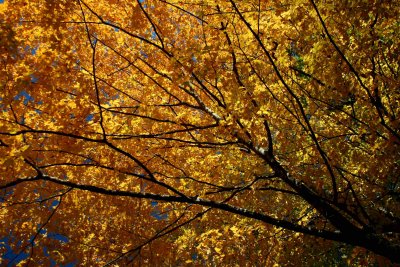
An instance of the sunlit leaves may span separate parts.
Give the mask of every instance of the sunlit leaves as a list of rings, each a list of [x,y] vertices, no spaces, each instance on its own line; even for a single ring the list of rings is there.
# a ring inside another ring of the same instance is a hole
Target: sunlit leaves
[[[373,1],[356,2],[340,1],[152,1],[10,1],[1,4],[0,58],[0,172],[2,228],[0,238],[8,236],[12,250],[29,255],[20,264],[75,263],[85,265],[121,264],[168,265],[217,265],[242,266],[257,263],[268,266],[294,264],[355,264],[382,259],[363,250],[319,239],[314,236],[364,247],[383,255],[390,255],[372,245],[383,241],[393,252],[398,241],[399,143],[399,10],[394,3]],[[171,202],[155,201],[171,197]],[[326,253],[322,260],[319,253]]]

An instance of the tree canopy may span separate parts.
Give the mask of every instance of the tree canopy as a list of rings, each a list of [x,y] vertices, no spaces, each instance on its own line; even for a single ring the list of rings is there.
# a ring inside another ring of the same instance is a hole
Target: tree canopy
[[[69,0],[47,1],[5,0],[0,6],[0,251],[2,264],[40,266],[54,264],[91,266],[162,265],[270,266],[275,265],[365,265],[369,263],[387,264],[400,262],[400,13],[398,1],[245,0],[241,1],[177,0]]]

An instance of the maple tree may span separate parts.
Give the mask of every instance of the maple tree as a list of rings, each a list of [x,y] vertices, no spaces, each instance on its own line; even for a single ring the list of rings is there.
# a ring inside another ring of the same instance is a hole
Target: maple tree
[[[260,1],[157,0],[119,1],[108,0],[45,1],[6,0],[0,7],[0,86],[0,204],[0,235],[16,256],[5,258],[6,245],[0,245],[5,263],[12,264],[21,253],[26,254],[20,265],[46,265],[51,262],[91,265],[163,264],[168,265],[255,265],[332,263],[363,264],[376,261],[382,264],[400,263],[400,180],[400,87],[400,37],[399,4],[394,1],[350,1],[282,0]]]

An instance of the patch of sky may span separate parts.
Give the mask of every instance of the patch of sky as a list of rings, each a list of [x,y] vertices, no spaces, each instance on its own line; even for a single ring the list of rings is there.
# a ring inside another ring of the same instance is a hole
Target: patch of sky
[[[7,264],[3,265],[9,267],[18,265],[18,263],[22,261],[27,258],[28,258],[29,254],[24,252],[18,252],[18,248],[20,247],[21,243],[22,242],[18,242],[18,246],[15,251],[11,248],[10,243],[12,242],[11,238],[12,239],[10,235],[0,239],[0,248],[4,251],[1,257]]]
[[[157,35],[153,28],[151,28],[151,38],[152,40],[156,40],[157,36]]]
[[[57,264],[57,263],[54,259],[50,258],[50,267],[73,267],[77,265],[77,261],[75,261],[70,263],[64,264],[66,265],[61,264]]]
[[[38,46],[31,48],[31,55],[36,55],[37,51],[39,47],[39,44]]]
[[[41,202],[43,199],[41,195],[40,194],[36,200],[37,202]],[[38,193],[38,192],[36,189],[32,191],[34,191],[34,193]]]
[[[168,214],[164,213],[162,213],[158,210],[156,209],[150,213],[151,216],[158,220],[166,220],[168,218]]]
[[[35,55],[39,46],[34,47],[28,46],[25,47],[25,52],[28,53],[32,54],[30,55]]]
[[[103,89],[105,88],[100,88],[100,90],[107,99],[109,99],[109,94]]]
[[[97,40],[97,35],[95,32],[93,35],[93,38],[91,38],[91,42],[94,47],[97,43],[98,39]]]
[[[158,220],[164,220],[168,219],[168,215],[169,214],[165,213],[160,212],[160,211],[157,206],[158,204],[158,202],[156,201],[152,201],[151,204],[152,208],[153,206],[153,211],[149,214],[153,217]]]
[[[112,21],[108,20],[105,22],[111,26],[112,25],[115,25]],[[113,26],[113,30],[116,32],[120,31],[119,30],[119,28],[118,28],[114,26]]]
[[[14,188],[12,188],[12,189],[8,191],[4,189],[3,191],[2,189],[3,193],[1,197],[0,195],[0,203],[4,202],[7,198],[9,196],[13,194],[14,192]]]
[[[32,55],[36,55],[37,49],[38,51],[39,46],[32,48],[31,53]]]
[[[293,57],[296,61],[295,69],[296,68],[302,70],[304,70],[303,69],[305,65],[303,58],[297,53],[296,48],[294,44],[295,43],[291,43],[290,47],[287,51],[289,55],[289,56]]]
[[[143,182],[143,184],[141,186],[140,191],[141,193],[145,193],[145,190],[147,186],[147,183]],[[137,174],[140,175],[142,174]]]
[[[24,20],[25,20],[23,16],[19,19],[19,25],[21,26],[23,24]]]
[[[44,256],[48,257],[50,254],[48,252],[48,248],[45,246],[43,246],[42,250],[43,248],[43,252]]]
[[[77,59],[73,68],[75,70],[81,70],[80,62],[79,58],[78,61]]]
[[[86,122],[89,122],[93,120],[94,116],[94,114],[89,114],[85,119]]]
[[[0,0],[0,4],[3,4],[4,2],[4,0]]]
[[[194,260],[194,261],[198,259],[198,254],[197,253],[193,253],[191,256],[192,260]]]
[[[51,209],[55,209],[53,208],[57,207],[57,205],[61,202],[58,200],[53,200],[50,206]]]
[[[18,101],[19,100],[23,98],[24,98],[23,103],[24,101],[24,105],[26,105],[30,102],[34,102],[34,98],[27,92],[24,90],[21,91],[21,92],[14,97],[14,99]]]
[[[32,244],[32,246],[35,246],[35,240],[36,240],[34,235],[33,235],[29,238],[28,243]],[[20,241],[18,241],[22,243],[21,244],[23,243]]]
[[[88,158],[84,160],[83,163],[84,164],[89,164],[93,162],[91,159]]]
[[[31,74],[30,76],[32,84],[33,83],[37,83],[38,81],[38,79],[35,75]]]
[[[47,235],[48,238],[56,240],[61,242],[62,243],[67,243],[69,240],[69,238],[61,234],[52,232],[49,232]]]
[[[148,58],[148,56],[144,51],[140,51],[140,55],[146,59]]]

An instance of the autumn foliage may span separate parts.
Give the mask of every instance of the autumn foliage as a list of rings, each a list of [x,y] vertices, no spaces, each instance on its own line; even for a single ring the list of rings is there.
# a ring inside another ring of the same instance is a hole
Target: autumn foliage
[[[382,266],[400,263],[400,5],[395,1],[245,0],[241,1],[111,0],[6,0],[0,6],[0,250],[2,264],[32,266],[68,265],[87,266],[198,266],[333,266],[378,264]]]

